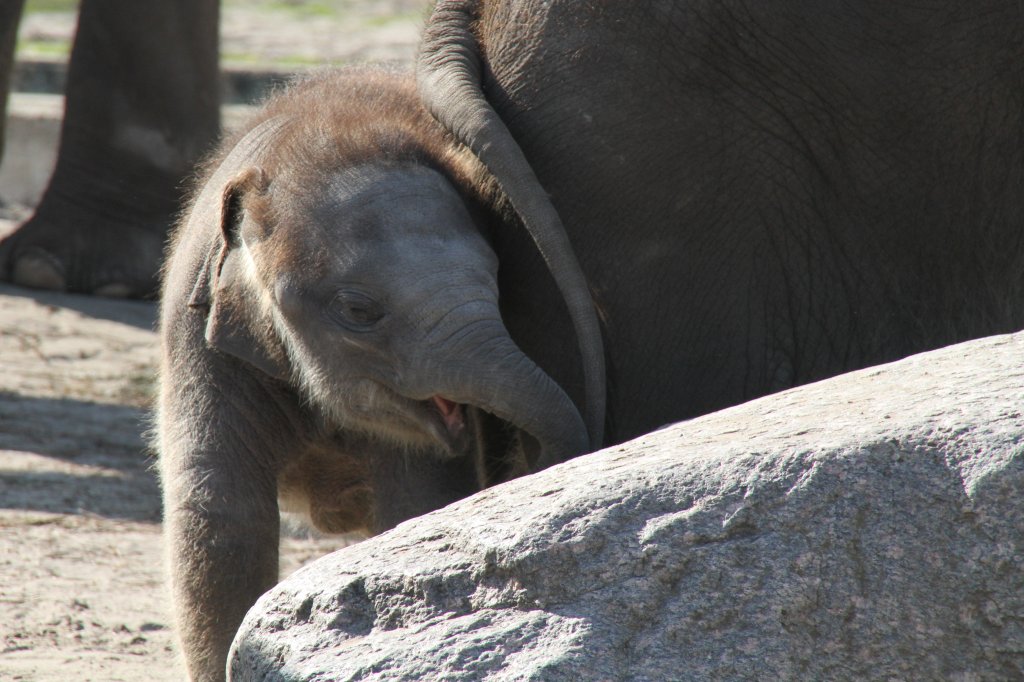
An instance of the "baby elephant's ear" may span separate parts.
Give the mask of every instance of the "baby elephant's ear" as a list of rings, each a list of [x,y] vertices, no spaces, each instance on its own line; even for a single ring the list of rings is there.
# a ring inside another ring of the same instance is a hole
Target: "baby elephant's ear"
[[[245,216],[244,203],[247,198],[252,198],[265,194],[270,185],[265,172],[262,168],[250,167],[241,171],[225,185],[221,195],[220,220],[221,236],[225,247],[234,248],[240,244],[242,224]]]
[[[274,328],[270,310],[265,307],[269,298],[261,296],[262,286],[255,271],[256,266],[242,236],[242,227],[247,219],[245,207],[248,199],[267,190],[266,177],[260,169],[248,169],[238,174],[225,188],[222,195],[220,220],[221,234],[219,249],[211,268],[209,289],[210,303],[206,329],[206,340],[212,347],[238,358],[256,367],[273,378],[287,381],[291,374],[285,350]]]

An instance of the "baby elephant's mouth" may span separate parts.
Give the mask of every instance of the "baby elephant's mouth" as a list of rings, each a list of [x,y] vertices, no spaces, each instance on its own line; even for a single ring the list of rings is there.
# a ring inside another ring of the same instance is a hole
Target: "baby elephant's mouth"
[[[419,411],[421,422],[431,436],[443,445],[450,455],[455,456],[462,455],[469,451],[472,439],[468,411],[470,406],[458,403],[438,395],[436,395],[420,403],[423,409]]]
[[[465,428],[465,414],[463,406],[440,396],[434,396],[428,401],[435,408],[451,437],[455,438],[459,436]]]

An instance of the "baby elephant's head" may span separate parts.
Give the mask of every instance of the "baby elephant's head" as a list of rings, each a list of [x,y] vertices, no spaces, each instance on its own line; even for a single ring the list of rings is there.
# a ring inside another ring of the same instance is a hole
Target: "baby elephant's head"
[[[215,274],[207,336],[211,343],[279,379],[294,383],[337,426],[373,434],[405,446],[427,446],[457,456],[472,447],[467,409],[488,412],[535,438],[546,461],[558,461],[586,450],[586,430],[577,409],[561,388],[516,346],[502,322],[498,306],[497,259],[460,194],[442,173],[414,162],[371,162],[309,178],[269,178],[259,169],[244,170],[223,192],[222,248]]]

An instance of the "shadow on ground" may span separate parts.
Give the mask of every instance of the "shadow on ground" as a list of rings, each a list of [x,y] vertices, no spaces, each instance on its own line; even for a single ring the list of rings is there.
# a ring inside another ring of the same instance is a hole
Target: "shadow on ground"
[[[137,521],[156,522],[160,520],[160,496],[152,459],[142,435],[147,417],[146,411],[127,406],[102,404],[69,399],[28,397],[0,391],[0,450],[11,451],[0,471],[0,508],[69,514],[93,514],[105,517]]]
[[[107,320],[133,326],[145,330],[155,330],[158,315],[156,302],[119,300],[100,297],[43,291],[24,288],[6,284],[0,284],[0,296],[9,296],[32,300],[41,305],[56,308],[69,309],[91,318]]]

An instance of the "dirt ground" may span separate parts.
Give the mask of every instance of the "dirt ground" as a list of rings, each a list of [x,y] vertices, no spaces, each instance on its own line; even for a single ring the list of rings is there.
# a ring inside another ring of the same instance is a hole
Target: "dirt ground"
[[[0,635],[0,680],[62,681],[71,680],[182,680],[175,650],[163,584],[159,490],[145,438],[157,355],[155,304],[33,292],[0,284]],[[346,543],[345,539],[292,536],[283,542],[282,575]],[[0,233],[13,223],[0,223]]]
[[[0,656],[0,681],[159,681],[184,679],[171,629],[163,583],[159,491],[145,434],[153,392],[157,349],[154,304],[42,293],[0,285]],[[343,0],[240,3],[225,2],[222,48],[230,61],[303,65],[373,59],[409,60],[427,3],[422,0]],[[282,575],[343,544],[345,540],[309,538],[296,534],[283,540]],[[27,17],[21,32],[37,45],[52,36],[68,38],[74,20],[67,13]],[[25,210],[6,206],[0,215],[0,237],[12,228]]]
[[[68,296],[36,295],[10,287],[0,287],[0,631],[4,635],[0,652],[0,680],[111,679],[174,679],[169,628],[160,594],[159,497],[140,434],[155,353],[152,305],[108,302]]]

